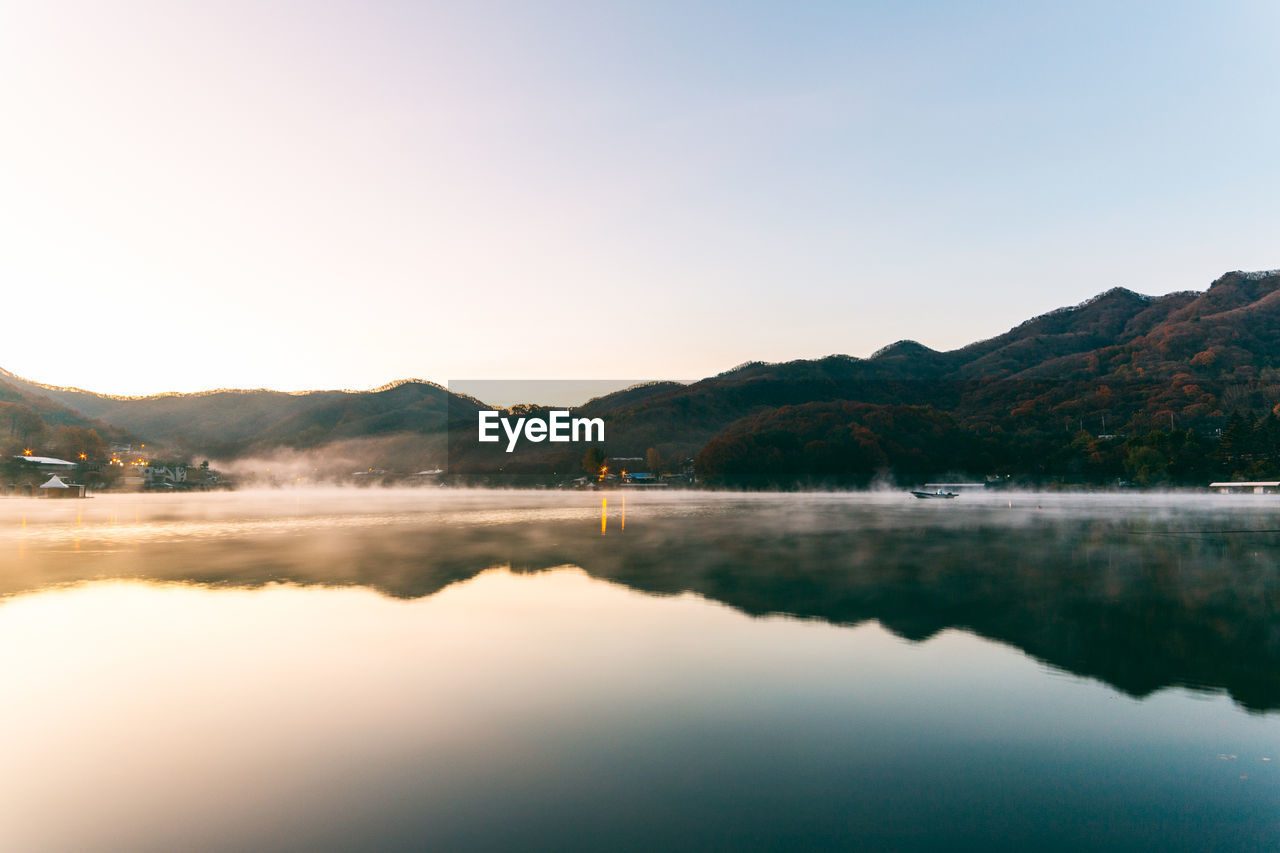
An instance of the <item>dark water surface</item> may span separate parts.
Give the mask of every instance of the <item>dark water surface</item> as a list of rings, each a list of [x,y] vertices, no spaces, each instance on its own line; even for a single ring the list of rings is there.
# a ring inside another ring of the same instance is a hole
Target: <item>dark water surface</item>
[[[1261,497],[965,495],[954,501],[915,501],[899,494],[754,496],[473,492],[283,492],[195,496],[108,496],[85,502],[0,501],[0,850],[629,850],[740,849],[1268,850],[1280,848],[1280,499]]]

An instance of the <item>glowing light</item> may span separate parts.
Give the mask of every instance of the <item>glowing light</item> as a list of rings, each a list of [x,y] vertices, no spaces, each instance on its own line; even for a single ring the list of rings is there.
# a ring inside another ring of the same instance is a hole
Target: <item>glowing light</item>
[[[606,535],[607,523],[607,498],[602,498],[601,521],[601,531],[602,535]]]

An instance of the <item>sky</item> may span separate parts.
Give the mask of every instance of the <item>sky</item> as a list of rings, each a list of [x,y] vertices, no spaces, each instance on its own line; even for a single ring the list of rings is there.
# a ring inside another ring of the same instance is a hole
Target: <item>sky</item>
[[[1151,294],[1203,288],[1225,271],[1280,268],[1280,5],[1270,1],[1213,3],[839,2],[389,2],[0,0],[0,367],[38,381],[125,395],[224,387],[369,388],[396,379],[693,378],[749,361],[867,354],[904,337],[949,350],[1118,285]]]

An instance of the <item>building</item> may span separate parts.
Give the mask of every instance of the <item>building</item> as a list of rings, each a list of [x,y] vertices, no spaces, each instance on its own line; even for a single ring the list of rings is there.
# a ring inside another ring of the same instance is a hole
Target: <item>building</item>
[[[1239,482],[1214,482],[1209,484],[1209,488],[1223,494],[1275,494],[1280,491],[1280,481],[1243,481]]]
[[[623,476],[623,485],[628,486],[661,487],[667,486],[668,484],[660,481],[657,475],[653,473],[628,473]]]
[[[185,483],[187,479],[187,466],[179,464],[168,465],[162,464],[142,466],[142,475],[146,484],[151,485],[165,484],[170,485],[179,485]]]
[[[52,457],[38,456],[24,454],[13,457],[35,465],[41,473],[64,473],[74,471],[78,463]]]
[[[984,490],[987,484],[984,482],[949,482],[947,483],[926,483],[924,487],[925,491],[939,492],[938,491],[957,493],[964,491],[971,491]]]
[[[58,475],[53,475],[48,481],[39,487],[41,491],[41,497],[51,499],[85,498],[85,492],[84,485],[66,483]]]

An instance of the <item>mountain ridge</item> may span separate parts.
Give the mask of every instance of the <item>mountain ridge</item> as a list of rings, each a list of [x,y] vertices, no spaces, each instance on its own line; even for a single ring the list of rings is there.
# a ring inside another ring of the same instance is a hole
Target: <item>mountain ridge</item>
[[[1232,408],[1280,405],[1280,270],[1236,271],[1218,276],[1205,291],[1177,291],[1154,297],[1116,286],[1082,302],[1039,314],[998,335],[943,352],[904,338],[861,358],[843,354],[778,362],[750,361],[693,383],[653,382],[603,395],[575,408],[610,420],[610,449],[631,457],[657,446],[666,458],[693,456],[730,425],[781,407],[800,407],[838,402],[898,406],[927,406],[949,413],[963,429],[1044,431],[1096,417],[1132,433],[1171,423],[1208,430],[1221,427]],[[121,396],[35,382],[0,369],[0,390],[44,406],[51,419],[79,418],[195,454],[232,458],[284,449],[319,451],[333,443],[396,437],[398,447],[421,446],[415,458],[440,456],[449,424],[488,406],[425,379],[400,379],[366,390],[213,389],[200,392]],[[825,408],[825,418],[844,412],[867,413],[866,408]],[[775,430],[785,428],[776,418],[757,422]]]

